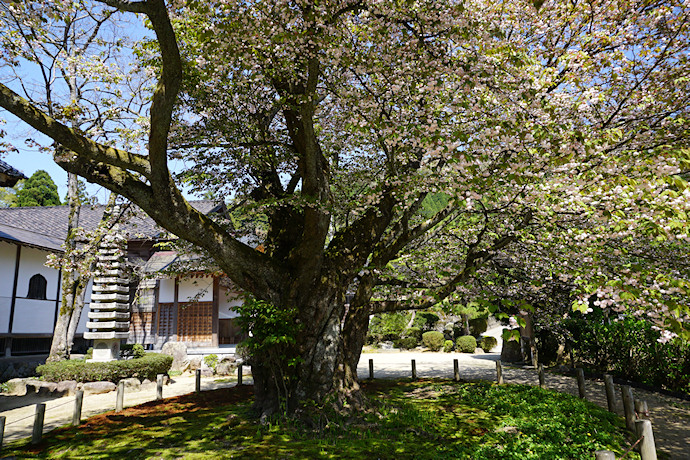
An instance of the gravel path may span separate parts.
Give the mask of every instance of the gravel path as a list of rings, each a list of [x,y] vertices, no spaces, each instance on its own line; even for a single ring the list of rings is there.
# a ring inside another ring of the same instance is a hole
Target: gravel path
[[[495,362],[500,358],[498,353],[473,354],[453,353],[408,352],[393,352],[363,353],[358,366],[358,376],[363,379],[369,376],[369,358],[374,360],[374,378],[411,377],[411,360],[415,359],[418,378],[432,377],[445,378],[453,378],[453,360],[458,359],[461,380],[496,380]],[[690,402],[656,393],[634,388],[633,392],[636,399],[646,400],[649,408],[649,418],[653,426],[657,450],[668,454],[670,459],[690,460]],[[533,369],[516,368],[503,365],[503,375],[505,384],[516,383],[538,385],[537,372]],[[577,382],[575,378],[546,372],[545,383],[547,388],[574,395],[578,394]],[[603,381],[586,380],[586,398],[602,407],[608,408]],[[619,385],[615,385],[617,414],[623,416],[623,412]]]

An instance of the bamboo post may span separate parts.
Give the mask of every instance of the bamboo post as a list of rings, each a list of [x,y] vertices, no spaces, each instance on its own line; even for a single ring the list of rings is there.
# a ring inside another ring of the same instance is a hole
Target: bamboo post
[[[124,400],[124,380],[123,382],[122,380],[118,382],[116,398],[116,412],[119,412],[123,410]]]
[[[502,365],[500,360],[499,360],[497,361],[496,362],[497,381],[497,385],[498,383],[500,385],[504,383],[502,372]]]
[[[35,417],[32,436],[32,444],[37,444],[41,442],[42,438],[43,429],[44,421],[46,406],[44,403],[40,403],[36,405]]]
[[[595,451],[595,460],[615,460],[615,456],[614,452],[605,450],[601,450],[599,451]]]
[[[238,373],[237,380],[238,378],[237,386],[239,386],[243,385],[243,366],[244,365],[240,364],[238,366]]]
[[[538,366],[538,370],[539,386],[542,388],[546,387],[545,386],[545,378],[543,364],[539,364]]]
[[[6,417],[4,416],[0,416],[0,448],[2,448],[4,437],[4,432],[6,420]]]
[[[621,386],[623,405],[626,422],[626,426],[630,431],[635,432],[635,424],[634,403],[634,399],[631,387],[626,385]]]
[[[84,394],[83,390],[77,390],[75,399],[75,403],[73,412],[72,425],[77,426],[81,423],[81,417],[83,401]]]
[[[641,400],[635,399],[634,401],[634,405],[637,418],[640,419],[644,417],[647,417],[649,412],[648,409],[648,405],[646,401],[645,400]]]
[[[458,359],[454,359],[453,361],[454,365],[454,379],[455,381],[459,381],[460,380],[459,367],[459,363]]]
[[[156,400],[161,400],[163,397],[163,378],[164,378],[163,374],[158,374],[157,377],[157,389]]]
[[[412,380],[416,380],[417,378],[416,366],[416,362],[413,358],[411,361]]]
[[[584,372],[582,368],[576,368],[577,381],[578,385],[578,390],[579,396],[581,399],[585,399],[586,395],[585,390],[585,385]]]
[[[196,393],[200,393],[201,389],[201,369],[197,369],[195,372],[195,391]]]
[[[369,359],[369,379],[374,379],[374,364],[373,359]]]
[[[605,374],[604,377],[605,389],[607,400],[608,411],[614,413],[615,413],[615,396],[613,378],[610,374]]]
[[[641,460],[657,460],[656,450],[651,421],[644,419],[635,421],[635,427],[637,436],[642,438],[639,445]]]

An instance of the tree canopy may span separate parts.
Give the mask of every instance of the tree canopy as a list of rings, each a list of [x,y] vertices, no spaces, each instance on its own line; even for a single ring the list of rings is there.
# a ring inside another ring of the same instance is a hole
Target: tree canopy
[[[61,204],[58,193],[57,185],[53,181],[49,174],[43,170],[38,170],[24,181],[23,185],[16,193],[16,198],[12,204],[13,207],[34,206],[53,206]]]
[[[250,328],[270,324],[263,312],[295,324],[278,342],[269,333],[252,361],[259,407],[268,414],[286,400],[290,409],[307,397],[320,400],[331,394],[357,399],[356,366],[371,312],[425,307],[453,296],[468,299],[492,293],[521,306],[547,282],[566,282],[586,311],[589,301],[646,314],[678,335],[688,331],[688,270],[680,262],[687,256],[690,159],[687,122],[690,105],[689,6],[683,1],[606,0],[589,2],[398,1],[262,1],[182,2],[105,0],[98,2],[38,2],[3,5],[3,24],[19,33],[3,35],[4,76],[0,88],[0,106],[56,142],[55,161],[66,169],[132,200],[164,227],[205,251],[228,277],[255,298],[244,311]],[[142,15],[155,36],[135,46],[126,64],[105,52],[118,38],[106,34],[101,51],[73,57],[85,65],[73,68],[88,73],[89,103],[65,99],[15,84],[28,79],[34,46],[47,46],[39,32],[75,14],[107,22],[114,10]],[[265,216],[267,225],[259,231],[263,252],[243,242],[243,229],[200,215],[182,198],[182,183],[196,191],[231,196],[244,213]],[[99,125],[68,126],[75,113],[100,116]],[[185,166],[173,174],[172,160]]]

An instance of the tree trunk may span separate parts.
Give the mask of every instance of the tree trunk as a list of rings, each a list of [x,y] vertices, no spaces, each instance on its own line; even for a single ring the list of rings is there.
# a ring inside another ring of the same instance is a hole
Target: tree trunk
[[[81,306],[84,302],[84,289],[78,284],[82,281],[79,273],[66,271],[63,276],[62,297],[61,306],[52,339],[50,352],[47,361],[57,361],[69,359],[75,329],[70,336],[70,326],[75,309],[77,298],[81,296]],[[76,244],[74,231],[79,225],[80,210],[81,206],[78,194],[78,178],[76,174],[68,173],[68,199],[70,208],[68,218],[68,225],[65,243],[65,256],[74,262]],[[75,321],[78,323],[79,317]]]

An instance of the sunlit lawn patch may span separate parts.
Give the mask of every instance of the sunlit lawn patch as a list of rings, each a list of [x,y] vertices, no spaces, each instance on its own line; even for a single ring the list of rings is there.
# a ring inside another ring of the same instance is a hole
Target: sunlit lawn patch
[[[251,410],[251,387],[216,390],[146,404],[116,414],[111,412],[91,418],[79,428],[63,428],[46,435],[41,446],[32,447],[25,442],[16,443],[2,453],[24,458],[186,458],[194,459],[237,458],[363,458],[402,459],[406,458],[539,459],[567,459],[592,458],[595,450],[606,448],[621,454],[627,445],[621,421],[615,416],[586,401],[540,388],[518,385],[498,386],[486,383],[457,383],[443,380],[378,381],[364,385],[372,405],[369,412],[346,416],[327,410],[308,409],[299,419],[277,419],[266,425],[260,425]]]

